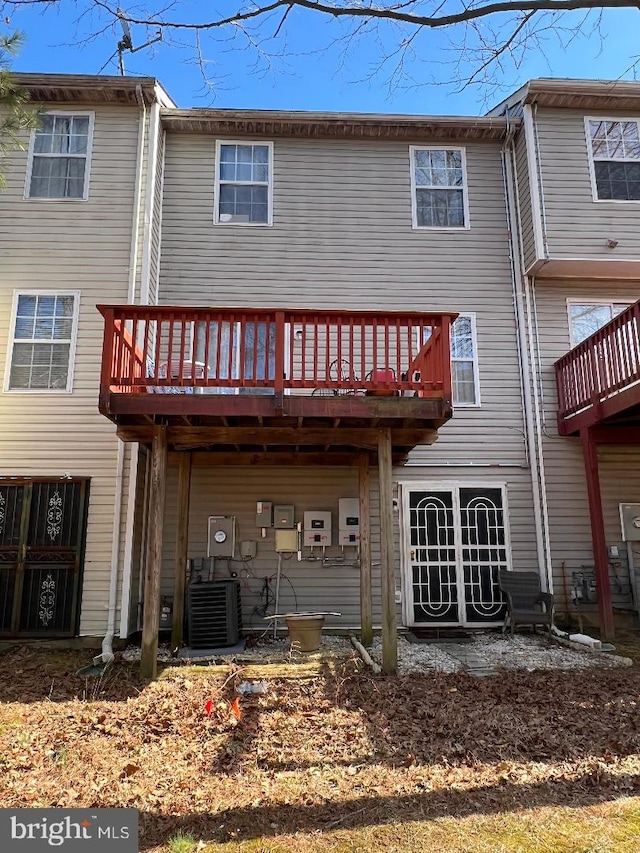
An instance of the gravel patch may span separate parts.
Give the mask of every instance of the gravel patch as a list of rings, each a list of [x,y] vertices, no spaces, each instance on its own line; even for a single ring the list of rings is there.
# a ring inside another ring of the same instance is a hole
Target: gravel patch
[[[450,673],[467,669],[472,672],[476,669],[490,670],[509,669],[530,671],[555,669],[564,670],[580,668],[627,666],[628,659],[608,654],[601,654],[565,647],[543,636],[511,636],[488,632],[473,634],[473,642],[462,644],[412,644],[400,636],[398,640],[398,668],[400,674],[404,674],[436,671]],[[370,654],[377,663],[381,663],[382,655],[381,639],[376,637]]]
[[[444,651],[442,647],[434,644],[412,644],[400,636],[398,640],[398,670],[401,675],[413,673],[430,672],[434,671],[448,673],[460,671],[463,667],[462,663]],[[378,663],[382,664],[382,643],[380,637],[375,637],[370,653],[372,658]]]
[[[398,636],[398,669],[400,674],[439,672],[453,673],[465,670],[483,669],[484,673],[501,669],[532,671],[537,670],[564,670],[599,667],[609,668],[628,665],[628,659],[611,654],[601,654],[565,647],[541,635],[517,635],[513,637],[493,632],[480,632],[473,635],[473,642],[463,644],[414,644]],[[328,634],[322,636],[322,646],[317,652],[303,653],[292,651],[288,638],[264,639],[256,646],[230,655],[198,655],[178,660],[172,657],[169,646],[159,646],[158,661],[185,664],[201,662],[274,663],[293,663],[351,656],[355,652],[348,638]],[[382,664],[382,645],[380,637],[375,637],[370,653],[373,660]],[[140,660],[140,647],[130,646],[121,654],[124,660],[134,662]]]
[[[196,652],[187,658],[176,659],[172,656],[170,647],[165,644],[158,647],[158,660],[162,662],[174,662],[178,664],[187,664],[201,662],[221,661],[225,663],[231,662],[254,663],[280,663],[297,662],[349,656],[355,652],[348,638],[334,635],[323,635],[321,648],[317,652],[305,653],[292,651],[288,638],[282,638],[263,640],[256,646],[230,654],[200,655]],[[137,646],[129,646],[122,654],[122,659],[129,662],[139,661],[141,656],[141,649]]]
[[[606,653],[595,653],[567,647],[559,644],[543,636],[512,636],[490,633],[483,633],[475,636],[473,643],[468,645],[475,654],[487,661],[488,666],[495,668],[520,669],[531,671],[538,669],[567,669],[601,667],[614,667],[628,665],[628,659]]]

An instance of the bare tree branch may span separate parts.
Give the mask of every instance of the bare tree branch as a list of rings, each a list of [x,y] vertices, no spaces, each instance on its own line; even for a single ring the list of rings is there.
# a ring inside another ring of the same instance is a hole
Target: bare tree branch
[[[258,18],[281,8],[296,6],[336,18],[344,17],[352,18],[383,19],[428,28],[441,28],[501,14],[544,11],[555,12],[608,8],[639,8],[639,0],[501,0],[483,5],[467,6],[463,3],[463,10],[455,14],[428,16],[402,10],[405,6],[417,4],[369,5],[336,5],[310,0],[274,0],[274,2],[256,6],[252,9],[229,16],[200,22],[172,21],[159,16],[137,17],[132,14],[125,14],[126,19],[132,24],[147,25],[177,29],[189,29],[193,30],[214,29]],[[117,10],[101,0],[91,0],[95,5],[103,8],[115,16]],[[8,5],[28,4],[44,0],[13,0]]]

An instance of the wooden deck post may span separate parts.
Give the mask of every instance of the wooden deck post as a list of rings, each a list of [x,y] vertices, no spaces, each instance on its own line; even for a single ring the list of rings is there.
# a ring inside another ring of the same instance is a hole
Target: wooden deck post
[[[182,452],[179,456],[178,483],[178,510],[175,557],[174,576],[173,619],[172,628],[171,645],[174,649],[182,645],[183,633],[185,598],[186,568],[188,553],[189,508],[190,500],[191,470],[192,457],[190,452]]]
[[[395,560],[393,530],[394,524],[392,489],[392,449],[390,428],[379,430],[378,449],[380,524],[381,590],[382,630],[382,669],[385,674],[397,674],[397,636],[395,606]]]
[[[149,491],[149,507],[144,590],[144,604],[140,674],[142,678],[153,679],[157,676],[157,658],[159,619],[163,520],[165,500],[167,451],[167,427],[155,425],[153,429],[153,434]]]
[[[360,543],[359,547],[360,555],[360,604],[361,640],[364,646],[371,646],[373,641],[372,612],[372,581],[370,523],[370,473],[368,456],[362,455],[359,459],[358,471],[359,475],[359,487]]]
[[[584,457],[593,549],[601,635],[602,639],[609,640],[614,637],[614,626],[609,573],[609,562],[606,543],[601,494],[598,470],[597,447],[592,429],[584,428],[580,432]]]

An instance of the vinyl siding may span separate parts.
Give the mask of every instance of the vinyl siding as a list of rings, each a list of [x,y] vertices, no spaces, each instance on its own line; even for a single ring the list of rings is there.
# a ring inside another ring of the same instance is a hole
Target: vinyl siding
[[[249,562],[217,560],[214,578],[229,578],[229,569],[237,572],[241,587],[244,626],[258,631],[267,625],[253,610],[258,605],[264,577],[271,577],[274,592],[278,558],[274,550],[274,531],[268,528],[265,540],[255,526],[255,507],[258,499],[294,505],[296,521],[301,521],[305,510],[328,510],[332,512],[333,542],[337,537],[339,497],[358,496],[358,478],[356,469],[323,467],[292,469],[265,468],[195,467],[193,471],[189,521],[189,555],[195,557],[206,556],[207,519],[211,515],[231,515],[237,518],[236,555],[240,553],[240,540],[249,539],[257,542],[257,557]],[[279,610],[335,610],[343,614],[341,618],[327,618],[327,625],[339,629],[356,628],[360,625],[360,576],[355,549],[345,549],[344,560],[340,546],[327,548],[326,566],[318,560],[283,558]],[[514,569],[530,569],[536,566],[535,541],[532,521],[531,489],[528,470],[448,468],[396,468],[394,474],[394,496],[398,496],[398,481],[419,486],[437,481],[506,483]],[[163,545],[162,595],[173,596],[173,562],[177,517],[177,468],[170,467],[167,488]],[[375,626],[380,627],[380,535],[377,472],[372,470],[371,497],[371,520],[373,619]],[[397,590],[403,588],[401,551],[406,547],[397,514],[394,537]],[[402,625],[402,610],[397,605],[397,624]]]
[[[212,515],[236,516],[236,556],[240,553],[240,540],[247,539],[257,542],[257,557],[250,562],[216,560],[215,578],[229,578],[229,570],[236,571],[241,583],[244,627],[262,631],[268,625],[252,609],[260,603],[259,594],[264,576],[273,578],[272,589],[274,593],[278,558],[274,550],[276,532],[269,528],[264,540],[255,525],[256,501],[270,499],[276,504],[294,504],[296,520],[302,521],[305,510],[332,510],[333,540],[337,538],[338,498],[358,496],[358,475],[356,469],[323,467],[292,469],[266,468],[194,467],[192,474],[189,526],[189,557],[206,557],[208,517]],[[356,548],[346,549],[343,562],[340,546],[327,549],[327,559],[335,558],[339,561],[324,566],[320,560],[298,562],[295,556],[283,558],[279,611],[306,610],[325,610],[342,612],[342,618],[328,618],[327,625],[345,628],[359,626],[359,569],[354,565]],[[174,558],[177,510],[177,468],[170,468],[167,486],[163,546],[162,595],[173,595]],[[372,484],[372,545],[374,569],[373,588],[379,591],[379,528],[375,522],[378,514],[377,487]],[[375,598],[374,621],[380,623],[379,594]]]
[[[4,475],[57,477],[67,473],[91,478],[91,483],[80,629],[81,634],[99,634],[106,629],[110,566],[113,535],[117,444],[114,426],[98,413],[97,399],[102,346],[103,320],[95,308],[97,302],[126,302],[128,287],[139,114],[137,108],[96,107],[89,197],[88,201],[44,201],[23,199],[27,152],[14,153],[2,163],[8,186],[0,196],[0,364],[5,370],[13,292],[42,289],[78,290],[81,294],[73,394],[3,392],[0,408],[0,469]]]
[[[515,145],[515,167],[517,184],[516,188],[519,206],[520,228],[525,269],[531,268],[536,259],[536,255],[531,198],[531,187],[528,167],[526,138],[522,127],[516,136]]]
[[[570,583],[572,573],[584,565],[593,566],[591,535],[582,449],[579,437],[559,437],[556,424],[557,396],[553,363],[570,349],[567,299],[589,300],[607,299],[632,302],[637,299],[639,283],[538,281],[535,288],[536,319],[540,346],[539,359],[540,363],[539,384],[544,405],[544,429],[543,446],[549,513],[551,547],[556,594],[562,591],[562,561]],[[600,478],[607,545],[619,545],[623,552],[618,507],[619,502],[640,502],[640,447],[599,445]]]
[[[369,141],[277,139],[274,143],[274,223],[271,228],[213,225],[213,203],[215,138],[207,135],[170,133],[166,142],[160,299],[163,304],[353,308],[476,312],[482,409],[459,409],[434,446],[414,452],[412,465],[428,461],[523,463],[524,449],[519,379],[499,143],[477,143],[466,145],[471,229],[467,231],[412,230],[409,143]]]
[[[158,160],[155,180],[152,213],[150,259],[149,304],[157,304],[158,300],[159,275],[160,267],[160,249],[162,218],[162,202],[164,171],[164,152],[166,135],[160,128],[157,156]]]
[[[584,122],[585,114],[581,111],[544,109],[537,113],[536,122],[542,178],[545,218],[549,255],[554,258],[579,258],[612,260],[627,259],[638,260],[640,256],[640,203],[598,202],[593,201],[589,167],[589,155]],[[618,240],[618,247],[614,250],[608,249],[606,243],[608,239]],[[593,113],[589,115],[617,118],[615,112]],[[620,114],[619,118],[639,117]]]

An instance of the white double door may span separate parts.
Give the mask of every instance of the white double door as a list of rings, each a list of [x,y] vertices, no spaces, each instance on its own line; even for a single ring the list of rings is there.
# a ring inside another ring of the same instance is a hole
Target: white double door
[[[510,551],[506,507],[506,490],[504,485],[489,486],[478,484],[454,483],[422,485],[401,483],[402,511],[403,619],[407,626],[477,626],[498,624],[504,619],[504,604],[498,584],[498,571],[511,567]]]

